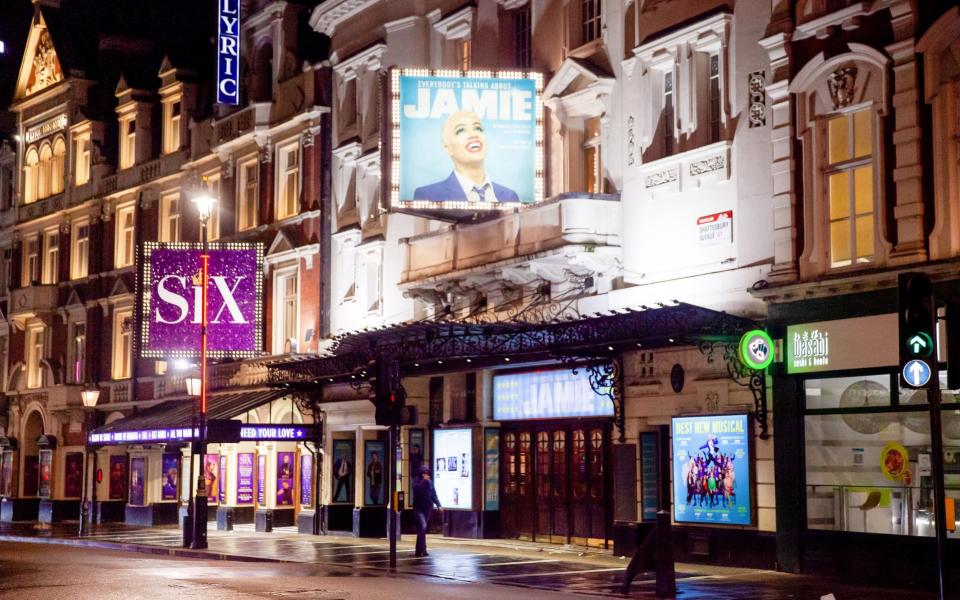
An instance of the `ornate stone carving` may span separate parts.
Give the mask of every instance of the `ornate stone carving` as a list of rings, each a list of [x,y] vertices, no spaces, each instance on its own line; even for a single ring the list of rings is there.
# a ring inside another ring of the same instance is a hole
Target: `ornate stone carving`
[[[259,153],[259,158],[261,163],[268,164],[272,163],[273,151],[273,144],[271,140],[265,140],[261,145]]]
[[[725,159],[724,155],[718,155],[690,163],[689,168],[689,172],[691,176],[696,176],[723,169],[725,166]]]
[[[648,189],[676,181],[678,178],[678,169],[675,167],[671,167],[651,174],[646,176],[644,186]]]
[[[838,110],[851,104],[854,98],[857,72],[857,68],[851,66],[847,67],[840,67],[830,74],[827,81],[829,91],[833,105],[834,110]]]
[[[634,130],[635,122],[635,117],[632,115],[627,118],[627,164],[631,166],[635,163],[635,134]]]
[[[765,126],[766,121],[766,96],[765,89],[766,85],[765,76],[765,72],[761,70],[753,72],[748,75],[749,112],[748,115],[750,128]]]
[[[33,83],[27,91],[30,94],[43,89],[61,80],[62,76],[52,42],[46,29],[40,32],[33,60]]]

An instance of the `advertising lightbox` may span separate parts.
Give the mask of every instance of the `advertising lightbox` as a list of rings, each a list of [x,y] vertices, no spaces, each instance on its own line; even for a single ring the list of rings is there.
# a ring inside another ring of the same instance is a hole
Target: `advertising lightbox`
[[[202,304],[201,250],[200,244],[147,242],[141,248],[139,285],[141,316],[140,355],[145,358],[195,357],[200,355]],[[256,356],[262,353],[262,282],[263,244],[227,243],[208,244],[207,329],[208,356],[215,358],[232,358]]]
[[[434,71],[426,69],[392,69],[390,78],[391,118],[391,159],[388,177],[390,184],[390,203],[393,208],[416,209],[501,210],[542,201],[544,193],[542,74],[522,72],[458,71]]]
[[[434,484],[439,499],[444,509],[458,509],[471,510],[473,497],[473,480],[472,429],[467,429],[434,430],[433,447],[433,464]]]
[[[550,370],[494,375],[493,406],[494,420],[516,420],[585,417],[613,417],[614,409],[611,399],[594,391],[591,385],[589,372],[583,367],[574,373],[572,369]]]
[[[748,414],[672,417],[673,493],[674,519],[678,522],[718,525],[750,525],[752,521],[750,454],[750,423]]]

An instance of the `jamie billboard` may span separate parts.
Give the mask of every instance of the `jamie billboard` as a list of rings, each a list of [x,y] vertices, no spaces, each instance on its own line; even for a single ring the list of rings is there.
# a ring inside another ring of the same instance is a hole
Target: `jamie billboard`
[[[748,414],[672,417],[673,497],[675,522],[730,525],[750,525],[752,517],[750,467],[750,422]]]
[[[202,299],[201,256],[204,252],[199,244],[146,242],[142,247],[139,289],[141,293],[141,326],[140,355],[146,358],[194,357],[200,355]],[[263,248],[261,244],[217,243],[208,245],[207,327],[208,355],[215,358],[230,358],[256,356],[262,353],[262,280]]]
[[[393,69],[391,73],[391,168],[389,173],[392,208],[421,209],[499,210],[542,201],[544,195],[542,77],[539,73],[472,71],[435,71],[424,69]]]
[[[612,417],[614,413],[613,403],[609,397],[600,394],[591,387],[589,371],[585,368],[580,368],[574,373],[572,369],[536,371],[495,375],[493,389],[493,420],[515,420],[584,417]]]

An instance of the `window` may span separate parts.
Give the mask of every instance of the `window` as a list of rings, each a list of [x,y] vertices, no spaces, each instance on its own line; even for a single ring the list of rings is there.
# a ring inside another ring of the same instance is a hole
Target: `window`
[[[37,186],[37,194],[38,199],[42,199],[51,195],[51,186],[53,167],[53,153],[50,144],[45,143],[41,147],[39,155],[39,172]]]
[[[381,286],[381,263],[378,256],[372,255],[368,255],[365,260],[363,267],[363,279],[362,281],[366,311],[371,314],[380,312],[382,307]]]
[[[59,234],[58,230],[44,232],[43,241],[43,270],[41,282],[44,284],[54,284],[58,282],[59,268]]]
[[[113,329],[113,344],[112,375],[113,379],[126,379],[131,377],[132,343],[133,328],[132,321],[132,308],[119,308],[114,310]]]
[[[920,465],[929,460],[931,453],[930,418],[925,390],[899,388],[897,374],[888,372],[854,377],[811,379],[805,380],[804,452],[807,529],[932,537],[934,533],[933,503],[929,479]],[[943,442],[948,454],[960,444],[960,423],[958,393],[947,388],[944,374],[940,373],[943,392]],[[960,501],[960,487],[957,480],[947,475],[946,497]],[[947,529],[952,530],[956,515],[948,513]],[[948,537],[960,539],[960,532],[954,531]]]
[[[91,136],[89,132],[76,134],[74,138],[74,180],[76,185],[81,185],[86,183],[90,180],[91,158],[90,144],[91,142]]]
[[[12,250],[8,248],[2,251],[2,272],[0,272],[0,295],[7,295],[10,289],[12,281]]]
[[[39,163],[39,158],[38,151],[34,148],[29,148],[25,156],[24,179],[24,203],[27,204],[37,201],[38,197]]]
[[[39,241],[37,237],[32,237],[24,241],[21,286],[27,287],[39,281],[40,252],[39,245]]]
[[[275,303],[274,310],[275,320],[274,329],[273,352],[278,355],[298,351],[298,321],[299,315],[298,278],[296,269],[289,269],[278,273],[275,279],[274,299]]]
[[[826,121],[827,151],[827,165],[825,173],[828,204],[830,263],[833,268],[872,262],[875,252],[875,239],[874,232],[875,208],[873,184],[872,139],[871,115],[869,109],[834,117]]]
[[[45,358],[45,330],[42,324],[36,323],[29,325],[26,332],[27,356],[27,387],[31,389],[39,388],[43,386],[43,378],[41,360]]]
[[[172,153],[179,150],[181,142],[180,138],[181,132],[181,101],[178,96],[177,98],[164,103],[163,107],[164,115],[163,144],[163,149],[164,153]]]
[[[663,85],[663,96],[662,123],[663,155],[664,157],[672,155],[675,149],[675,133],[674,128],[675,124],[674,111],[674,79],[672,71],[664,74]]]
[[[602,26],[601,17],[601,0],[581,0],[581,7],[582,29],[582,43],[584,44],[600,38]]]
[[[530,3],[516,10],[513,15],[514,37],[515,63],[516,67],[522,69],[529,69],[532,63],[532,28]]]
[[[470,39],[461,39],[456,41],[457,55],[457,63],[460,69],[466,71],[471,69],[471,43]]]
[[[210,175],[206,178],[208,189],[212,197],[216,199],[211,208],[211,212],[207,224],[207,234],[209,242],[220,238],[220,225],[219,216],[222,204],[221,187],[221,181],[219,173],[216,174]]]
[[[299,187],[299,147],[294,144],[278,150],[279,162],[278,166],[280,170],[279,177],[277,219],[283,219],[295,215],[298,211]]]
[[[76,221],[71,226],[71,236],[70,275],[71,279],[79,279],[87,277],[89,268],[89,243],[90,229],[89,222],[85,219]]]
[[[259,189],[258,184],[259,162],[255,159],[240,164],[239,191],[238,230],[242,231],[258,226]]]
[[[586,193],[603,193],[603,178],[601,144],[601,124],[599,116],[584,120],[584,132],[583,151],[584,163],[583,167],[585,188]]]
[[[64,192],[65,176],[65,158],[66,150],[63,138],[57,138],[53,145],[53,153],[51,167],[51,175],[50,188],[51,194],[58,194]]]
[[[357,281],[356,264],[356,252],[355,248],[356,240],[344,240],[337,243],[338,250],[337,255],[337,270],[336,279],[339,292],[338,296],[341,303],[353,302],[356,298]]]
[[[84,383],[85,379],[86,337],[86,327],[85,323],[74,323],[72,326],[72,334],[69,341],[68,361],[70,366],[69,371],[69,375],[73,383]]]
[[[120,125],[120,169],[128,168],[134,165],[136,158],[136,148],[135,144],[136,132],[136,126],[135,115],[131,115],[122,119]]]
[[[721,111],[720,76],[719,55],[715,53],[709,55],[708,64],[709,90],[710,134],[710,143],[720,141]]]
[[[116,222],[115,267],[120,268],[131,266],[134,262],[135,240],[135,208],[132,204],[127,206],[117,209]]]
[[[181,214],[180,197],[178,193],[175,193],[161,197],[160,208],[159,241],[164,242],[179,242],[181,239],[180,231],[181,223]]]

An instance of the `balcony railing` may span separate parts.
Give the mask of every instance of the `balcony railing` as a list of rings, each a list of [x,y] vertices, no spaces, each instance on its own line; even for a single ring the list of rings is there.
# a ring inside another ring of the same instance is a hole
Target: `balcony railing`
[[[564,194],[548,201],[480,223],[457,226],[453,229],[429,233],[401,240],[401,248],[406,260],[401,282],[410,283],[488,264],[497,263],[571,245],[619,246],[621,242],[620,204],[617,196],[592,196],[584,194]]]

